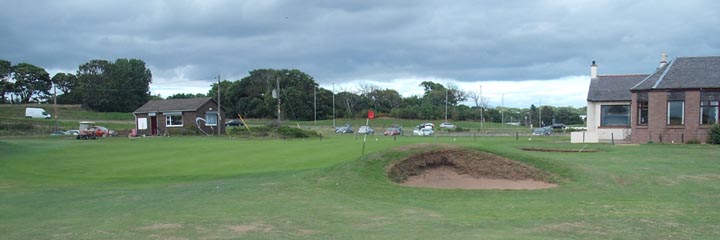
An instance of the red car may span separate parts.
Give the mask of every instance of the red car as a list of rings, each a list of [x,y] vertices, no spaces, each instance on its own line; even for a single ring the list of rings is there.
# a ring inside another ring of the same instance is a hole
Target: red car
[[[400,135],[402,134],[402,130],[399,128],[388,128],[384,133],[385,136],[389,136]]]

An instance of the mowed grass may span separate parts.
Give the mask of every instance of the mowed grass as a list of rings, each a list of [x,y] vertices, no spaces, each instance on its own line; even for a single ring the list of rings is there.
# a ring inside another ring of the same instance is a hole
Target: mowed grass
[[[116,138],[93,141],[78,141],[67,138],[26,138],[0,139],[0,237],[4,239],[209,239],[226,238],[279,239],[597,239],[714,239],[720,234],[720,147],[711,145],[622,145],[592,144],[585,147],[601,150],[594,153],[563,153],[522,151],[520,147],[579,148],[586,146],[552,142],[550,137],[517,141],[513,138],[445,138],[402,137],[394,141],[390,137],[375,136],[367,138],[366,155],[360,156],[362,142],[349,135],[333,135],[320,139],[290,141],[218,137]],[[417,143],[435,143],[456,144],[491,152],[534,165],[557,174],[558,188],[527,191],[480,190],[440,190],[403,187],[388,181],[383,170],[389,163],[431,146],[412,150],[402,146]]]

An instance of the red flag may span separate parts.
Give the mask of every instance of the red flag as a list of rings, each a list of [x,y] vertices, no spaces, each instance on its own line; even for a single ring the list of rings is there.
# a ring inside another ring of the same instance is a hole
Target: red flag
[[[374,119],[375,116],[373,111],[372,110],[368,110],[368,118],[370,119]]]

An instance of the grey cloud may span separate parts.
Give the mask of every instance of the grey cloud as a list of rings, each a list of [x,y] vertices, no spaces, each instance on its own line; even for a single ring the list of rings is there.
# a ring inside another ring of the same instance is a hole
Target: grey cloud
[[[0,14],[1,57],[16,62],[25,61],[49,68],[72,69],[91,59],[140,58],[157,69],[158,74],[166,75],[183,66],[196,66],[184,76],[190,79],[206,79],[218,73],[230,76],[244,76],[247,71],[257,68],[298,68],[309,73],[322,82],[362,79],[377,76],[429,76],[455,79],[459,81],[548,79],[587,74],[589,62],[596,59],[600,64],[601,73],[631,73],[652,71],[662,51],[667,51],[671,56],[716,55],[720,53],[720,30],[715,26],[720,20],[720,3],[716,1],[657,2],[653,1],[451,1],[328,1],[10,1]]]

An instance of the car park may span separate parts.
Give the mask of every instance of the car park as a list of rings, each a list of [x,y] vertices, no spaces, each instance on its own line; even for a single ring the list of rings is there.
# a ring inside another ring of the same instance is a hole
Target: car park
[[[357,131],[358,134],[367,134],[371,135],[374,134],[374,129],[368,126],[361,126]]]

